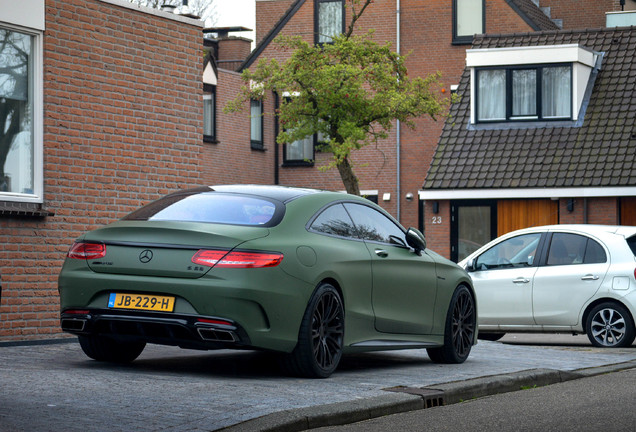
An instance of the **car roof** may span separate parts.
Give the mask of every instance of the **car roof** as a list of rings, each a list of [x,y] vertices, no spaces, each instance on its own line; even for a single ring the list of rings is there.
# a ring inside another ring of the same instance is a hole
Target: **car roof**
[[[240,194],[254,195],[277,200],[283,202],[287,202],[302,196],[324,192],[316,189],[289,187],[284,186],[234,184],[236,185],[217,185],[209,186],[210,191]]]
[[[554,225],[539,226],[518,230],[513,232],[534,231],[576,231],[591,234],[598,234],[609,233],[621,235],[626,237],[630,237],[636,234],[636,226],[606,225],[584,224],[558,224]]]

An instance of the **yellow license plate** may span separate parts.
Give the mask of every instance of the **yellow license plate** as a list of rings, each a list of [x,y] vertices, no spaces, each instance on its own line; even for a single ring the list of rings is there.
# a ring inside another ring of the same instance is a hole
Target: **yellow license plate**
[[[146,310],[153,311],[172,312],[174,309],[175,298],[170,296],[162,296],[139,294],[133,294],[111,293],[109,297],[108,308],[125,309]]]

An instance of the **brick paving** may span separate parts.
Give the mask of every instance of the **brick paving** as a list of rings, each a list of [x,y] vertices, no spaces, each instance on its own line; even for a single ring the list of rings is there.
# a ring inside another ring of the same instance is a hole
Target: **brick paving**
[[[468,361],[461,365],[439,365],[431,363],[424,350],[411,350],[354,355],[346,357],[338,371],[328,380],[299,379],[281,375],[274,358],[266,353],[247,351],[188,351],[170,347],[148,346],[136,362],[123,366],[99,363],[86,358],[77,343],[73,341],[66,343],[19,346],[0,346],[0,432],[29,431],[211,431],[280,411],[376,397],[390,394],[383,389],[396,386],[420,387],[454,381],[538,368],[569,370],[619,363],[636,359],[636,348],[608,350],[597,349],[588,345],[550,346],[515,345],[481,341],[475,348]]]

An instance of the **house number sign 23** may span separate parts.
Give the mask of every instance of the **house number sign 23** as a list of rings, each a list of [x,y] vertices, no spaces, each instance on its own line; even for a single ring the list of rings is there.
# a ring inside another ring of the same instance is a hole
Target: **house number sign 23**
[[[442,224],[442,216],[433,216],[432,219],[432,224]]]

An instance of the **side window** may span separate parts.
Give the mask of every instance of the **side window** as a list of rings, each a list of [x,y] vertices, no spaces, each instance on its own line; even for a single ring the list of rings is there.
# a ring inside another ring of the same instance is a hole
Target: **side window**
[[[357,238],[355,228],[351,219],[341,204],[336,204],[326,209],[314,220],[309,228],[312,231],[320,233],[344,237]]]
[[[549,265],[565,265],[580,264],[584,262],[585,254],[588,238],[580,235],[565,233],[554,233],[552,238],[546,264]]]
[[[207,84],[203,84],[203,104],[204,126],[204,133],[203,140],[207,142],[216,142],[216,86]]]
[[[535,233],[517,236],[506,240],[492,247],[478,257],[475,263],[476,270],[487,270],[518,267],[528,267],[533,265],[535,260],[538,245],[541,237],[541,233]]]
[[[42,161],[43,149],[42,126],[42,114],[43,110],[41,102],[42,88],[42,33],[36,30],[24,31],[5,27],[0,22],[0,201],[43,202],[43,168]],[[24,16],[25,24],[30,24],[29,13],[20,14],[20,19]],[[12,19],[11,14],[7,18]],[[4,21],[4,15],[0,21]]]
[[[468,44],[472,43],[473,35],[484,33],[485,23],[485,4],[484,0],[453,0],[453,44]]]
[[[402,245],[406,245],[404,233],[401,228],[383,214],[370,207],[362,205],[350,203],[345,203],[344,205],[353,220],[358,233],[361,238],[365,240]]]
[[[588,239],[584,260],[584,264],[604,263],[608,260],[605,252],[603,248],[599,243],[592,239]]]
[[[345,22],[345,8],[343,0],[315,0],[314,11],[315,9],[315,43],[319,44],[332,42],[332,37],[344,32]]]
[[[262,101],[254,99],[250,99],[250,124],[251,132],[250,130],[251,140],[251,148],[260,150],[263,149],[263,110]]]
[[[631,238],[626,239],[627,243],[635,257],[636,257],[636,236],[629,237]]]

